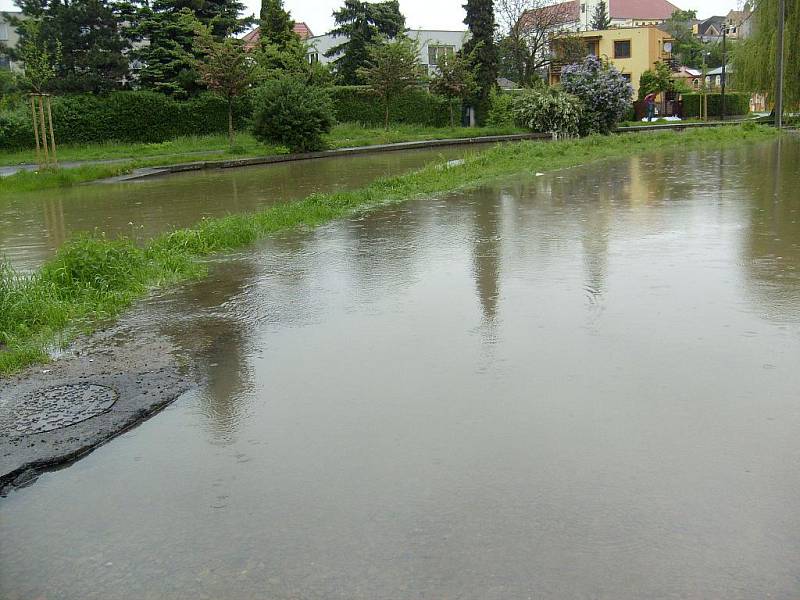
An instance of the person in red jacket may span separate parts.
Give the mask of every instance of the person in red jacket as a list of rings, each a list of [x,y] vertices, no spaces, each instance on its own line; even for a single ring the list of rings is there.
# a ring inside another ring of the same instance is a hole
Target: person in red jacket
[[[644,99],[645,104],[647,109],[647,116],[648,122],[652,122],[652,121],[655,116],[655,104],[657,93],[649,93]]]

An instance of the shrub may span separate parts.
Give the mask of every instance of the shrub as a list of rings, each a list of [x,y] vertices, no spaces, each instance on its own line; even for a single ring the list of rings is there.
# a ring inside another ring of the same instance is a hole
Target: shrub
[[[583,63],[565,66],[562,70],[561,85],[565,91],[579,98],[584,105],[583,118],[581,124],[581,133],[609,133],[617,123],[621,121],[628,111],[633,95],[633,88],[618,70],[593,56],[587,56]]]
[[[287,77],[269,82],[257,91],[254,97],[253,134],[256,139],[265,143],[286,145],[291,152],[305,152],[319,150],[324,147],[323,134],[330,132],[335,121],[333,104],[329,95],[325,90],[311,86],[295,78]]]
[[[556,88],[544,88],[527,90],[514,99],[514,116],[517,123],[538,133],[551,133],[558,136],[574,136],[579,133],[583,112],[583,106],[579,99]]]
[[[747,115],[750,111],[750,95],[745,93],[734,93],[726,93],[726,115],[731,116]],[[684,116],[688,118],[700,116],[701,98],[701,94],[682,94]],[[708,115],[718,117],[722,115],[722,107],[721,94],[716,93],[712,94],[707,94],[708,98]]]
[[[391,123],[411,124],[434,127],[445,127],[449,125],[450,106],[451,102],[433,95],[422,89],[410,89],[390,101],[390,119]],[[379,98],[366,87],[360,86],[340,86],[329,89],[334,102],[335,115],[338,122],[360,123],[366,126],[378,126],[384,124],[384,111]],[[453,101],[454,110],[458,113],[461,105],[459,101]]]
[[[489,109],[486,124],[489,127],[509,127],[515,125],[514,110],[514,103],[515,95],[494,89],[490,92],[489,101]]]

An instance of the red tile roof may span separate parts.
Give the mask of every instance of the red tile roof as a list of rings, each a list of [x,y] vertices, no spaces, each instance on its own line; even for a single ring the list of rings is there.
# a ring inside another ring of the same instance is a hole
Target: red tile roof
[[[305,40],[311,37],[313,37],[313,33],[305,22],[299,22],[294,25],[294,32],[299,36],[301,40]]]
[[[242,38],[245,49],[249,51],[257,46],[260,40],[260,28],[256,27]],[[314,36],[312,32],[306,23],[302,22],[294,24],[294,31],[302,41]]]
[[[668,0],[607,0],[609,13],[612,19],[657,20],[667,20],[675,10],[680,10]],[[528,12],[524,18],[530,21],[545,22],[555,25],[573,23],[581,20],[580,5],[583,0],[568,0],[568,1],[542,7]]]
[[[610,16],[615,19],[667,20],[675,10],[679,10],[677,6],[666,0],[609,0]]]

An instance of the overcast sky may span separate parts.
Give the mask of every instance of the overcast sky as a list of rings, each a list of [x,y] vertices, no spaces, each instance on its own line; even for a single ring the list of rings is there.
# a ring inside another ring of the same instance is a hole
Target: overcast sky
[[[407,20],[407,25],[411,28],[454,30],[463,29],[464,12],[462,6],[465,0],[400,0],[401,9]],[[342,5],[342,0],[284,0],[286,8],[291,11],[292,17],[297,21],[305,21],[316,35],[325,33],[333,27],[332,11]],[[717,14],[722,16],[742,2],[738,0],[671,0],[680,8],[697,10],[699,16],[703,18]],[[260,0],[245,0],[251,12],[258,13]],[[0,10],[14,10],[13,0],[0,0]]]

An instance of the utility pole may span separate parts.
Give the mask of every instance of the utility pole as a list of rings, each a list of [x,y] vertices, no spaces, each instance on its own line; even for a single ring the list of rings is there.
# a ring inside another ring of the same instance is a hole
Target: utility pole
[[[721,86],[721,117],[724,122],[726,115],[726,63],[727,59],[726,52],[726,42],[728,27],[726,22],[723,27],[722,54],[722,63]]]
[[[783,119],[784,68],[784,39],[785,17],[785,0],[779,0],[778,5],[777,53],[776,101],[775,108],[775,124],[778,129],[782,129]]]

